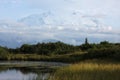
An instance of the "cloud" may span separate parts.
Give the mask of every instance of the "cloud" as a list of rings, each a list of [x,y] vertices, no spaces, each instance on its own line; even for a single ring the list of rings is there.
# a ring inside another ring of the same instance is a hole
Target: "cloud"
[[[47,14],[46,12],[44,16],[44,14],[37,15],[39,14],[35,15],[31,15],[22,19],[21,20],[17,22],[13,21],[5,21],[7,20],[3,21],[1,19],[0,24],[0,28],[1,32],[13,32],[17,34],[21,34],[22,36],[22,34],[29,35],[29,32],[31,36],[31,34],[35,34],[36,36],[40,34],[53,32],[55,34],[57,34],[59,32],[72,32],[87,33],[91,34],[98,33],[111,34],[109,33],[114,34],[112,33],[116,34],[113,30],[112,26],[107,25],[101,22],[103,18],[100,20],[99,17],[93,16],[95,15],[91,16],[87,16],[80,12],[81,13],[77,12],[73,15],[72,13],[66,16],[66,15],[62,17],[67,17],[65,18],[61,18],[61,16],[57,17],[57,16],[51,13],[52,14]],[[49,37],[45,34],[43,35],[47,37]],[[31,20],[35,22],[30,22]],[[41,25],[41,21],[43,22]],[[30,28],[31,23],[32,25]],[[50,36],[52,37],[55,35]],[[37,21],[37,26],[36,24]]]
[[[7,4],[13,5],[14,4],[18,4],[22,2],[21,0],[0,0],[0,4],[8,5]]]
[[[6,18],[11,17],[19,21],[7,20],[0,20],[0,40],[4,41],[6,40],[10,41],[27,42],[38,42],[43,40],[50,39],[60,40],[66,42],[66,43],[79,44],[83,42],[82,40],[86,37],[88,37],[94,41],[95,42],[100,40],[104,40],[104,39],[112,41],[120,41],[120,27],[119,29],[120,22],[119,24],[120,18],[120,8],[119,10],[120,5],[120,1],[118,0],[0,0],[0,6],[1,18]],[[20,19],[18,20],[19,17]]]
[[[120,33],[118,33],[115,31],[111,30],[111,29],[110,25],[109,27],[105,27],[97,28],[93,29],[93,27],[79,27],[72,25],[72,27],[66,26],[67,25],[63,26],[58,26],[54,25],[56,26],[50,25],[53,26],[49,28],[50,24],[49,26],[47,25],[42,26],[42,28],[38,26],[36,26],[30,27],[25,25],[23,26],[22,24],[18,26],[19,25],[15,25],[18,24],[21,24],[17,22],[15,23],[16,24],[11,26],[10,25],[5,28],[1,26],[0,27],[0,39],[2,39],[4,41],[8,40],[7,41],[7,42],[12,41],[10,42],[14,41],[18,44],[19,42],[19,44],[28,43],[33,43],[40,42],[44,40],[49,40],[49,39],[62,41],[66,43],[77,45],[81,44],[82,43],[83,43],[85,37],[88,37],[91,41],[92,42],[97,42],[101,40],[109,40],[115,42],[115,41],[119,41],[120,39],[118,36],[120,35]],[[8,23],[6,24],[11,24],[9,23]],[[9,22],[8,20],[7,22]],[[115,39],[112,39],[113,38]],[[97,40],[94,40],[95,39]]]

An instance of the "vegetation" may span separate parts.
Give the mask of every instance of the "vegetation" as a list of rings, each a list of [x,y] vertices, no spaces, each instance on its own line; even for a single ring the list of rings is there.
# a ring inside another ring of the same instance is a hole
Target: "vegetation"
[[[120,64],[106,64],[90,63],[79,63],[77,64],[73,64],[67,67],[64,67],[57,70],[53,75],[53,76],[50,77],[50,80],[120,80],[120,75],[119,77],[120,71]]]
[[[87,39],[86,37],[85,42],[85,43],[79,46],[75,46],[67,44],[61,42],[49,43],[40,43],[31,45],[29,44],[24,44],[19,48],[13,49],[9,48],[11,49],[4,47],[0,47],[0,60],[33,60],[40,61],[38,60],[49,61],[53,61],[66,62],[70,62],[75,63],[73,62],[78,62],[91,59],[109,59],[120,62],[120,43],[110,43],[106,41],[101,42],[98,44],[90,44]]]
[[[110,43],[107,41],[103,41],[97,44],[93,43],[92,44],[88,42],[88,41],[87,37],[84,44],[77,46],[75,46],[67,44],[61,42],[49,43],[40,43],[31,45],[29,44],[24,44],[19,48],[13,49],[4,47],[0,47],[0,60],[21,60],[40,61],[54,61],[59,62],[76,63],[69,66],[58,69],[50,78],[50,80],[120,80],[119,73],[120,75],[120,43]]]
[[[75,59],[75,62],[81,62],[79,63],[73,64],[69,66],[65,67],[63,67],[57,70],[53,75],[53,76],[50,77],[50,80],[120,80],[119,73],[120,75],[120,44],[118,43],[110,43],[106,41],[101,42],[98,44],[89,44],[86,38],[85,43],[86,44],[81,44],[83,45],[79,46],[82,51],[86,51],[82,54],[74,55],[70,55],[75,58],[71,58],[72,59],[76,58]]]
[[[76,46],[66,44],[61,42],[57,42],[53,43],[49,42],[51,43],[39,43],[35,45],[23,44],[20,48],[14,49],[9,49],[11,53],[19,53],[28,54],[32,54],[47,55],[62,54],[66,54],[70,52],[73,52],[77,49]]]

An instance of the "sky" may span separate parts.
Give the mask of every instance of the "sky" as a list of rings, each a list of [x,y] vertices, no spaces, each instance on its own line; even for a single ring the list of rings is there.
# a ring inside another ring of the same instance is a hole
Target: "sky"
[[[85,37],[88,37],[91,42],[98,42],[103,40],[107,40],[111,42],[120,42],[120,8],[120,0],[0,0],[0,41],[4,41],[4,44],[0,43],[3,45],[7,46],[7,42],[12,44],[13,40],[20,44],[20,43],[31,42],[38,42],[44,40],[52,39],[53,40],[59,40],[68,43],[76,44],[80,44],[83,43]]]

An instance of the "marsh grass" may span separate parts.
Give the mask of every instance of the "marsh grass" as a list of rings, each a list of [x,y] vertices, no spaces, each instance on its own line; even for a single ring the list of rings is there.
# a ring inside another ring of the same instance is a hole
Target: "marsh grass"
[[[120,80],[120,64],[105,64],[89,63],[80,63],[78,64],[73,64],[67,67],[63,67],[59,69],[55,72],[53,76],[50,77],[50,80]]]
[[[64,62],[71,63],[77,62],[83,59],[81,57],[83,56],[80,56],[86,52],[77,51],[74,53],[65,54],[59,55],[44,55],[34,54],[36,53],[32,54],[24,54],[20,53],[14,54],[12,53],[8,55],[3,56],[5,57],[0,56],[0,60],[6,60],[10,61],[13,60],[28,61],[49,61],[58,62],[62,62],[66,63]]]

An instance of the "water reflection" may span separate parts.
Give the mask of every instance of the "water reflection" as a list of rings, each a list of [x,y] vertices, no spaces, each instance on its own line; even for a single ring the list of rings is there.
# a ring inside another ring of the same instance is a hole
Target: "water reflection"
[[[50,75],[50,73],[41,73],[43,74],[39,74],[36,78],[35,80],[47,80]]]
[[[61,63],[49,62],[38,62],[34,61],[36,62],[30,61],[32,62],[28,61],[11,61],[5,62],[1,61],[0,64],[0,80],[47,80],[48,78],[51,74],[52,73],[54,72],[55,68],[63,66],[67,66],[68,64]]]
[[[37,74],[34,73],[24,74],[20,71],[16,70],[6,70],[8,71],[4,71],[0,73],[0,80],[32,80],[36,79],[37,75]]]
[[[17,69],[19,68],[14,68],[10,69],[12,68],[6,68],[8,69],[4,69],[0,71],[0,80],[47,80],[50,74],[50,72],[39,72],[41,71],[36,69],[34,70],[35,69],[31,70],[26,68],[26,69],[21,68]]]

